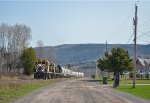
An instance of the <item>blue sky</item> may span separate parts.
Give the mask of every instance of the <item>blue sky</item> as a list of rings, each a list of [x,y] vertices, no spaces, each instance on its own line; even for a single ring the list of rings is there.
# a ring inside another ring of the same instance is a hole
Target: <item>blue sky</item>
[[[32,38],[30,42],[31,46],[35,47],[37,40],[42,40],[46,46],[51,46],[65,44],[91,43],[105,43],[107,39],[107,41],[111,44],[117,43],[126,44],[130,37],[133,33],[133,25],[134,9],[134,5],[136,1],[130,0],[103,0],[105,1],[99,0],[93,1],[88,0],[88,1],[84,0],[80,1],[69,0],[65,1],[61,0],[55,1],[5,1],[7,2],[0,1],[0,22],[8,23],[13,25],[17,23],[26,25],[30,27],[32,31]],[[141,1],[138,4],[138,24],[139,26],[145,23],[144,25],[138,28],[138,35],[142,35],[141,31],[142,32],[146,32],[150,31],[150,1],[139,0]],[[150,33],[142,37],[137,40],[137,43],[142,44],[150,44]],[[133,38],[129,41],[129,45],[132,42]]]

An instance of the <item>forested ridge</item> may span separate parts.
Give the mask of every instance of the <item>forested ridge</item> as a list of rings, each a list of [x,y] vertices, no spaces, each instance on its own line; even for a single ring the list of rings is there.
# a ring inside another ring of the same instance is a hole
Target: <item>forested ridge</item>
[[[53,46],[54,47],[48,46],[42,47],[41,51],[42,56],[46,58],[46,57],[48,58],[53,54],[51,53],[55,54],[55,59],[58,64],[77,64],[90,62],[94,61],[99,58],[103,58],[104,57],[104,53],[106,50],[105,44],[63,44],[65,45]],[[137,47],[137,57],[144,58],[149,56],[150,54],[150,45],[146,45],[138,44]],[[114,48],[122,48],[128,51],[132,59],[133,55],[133,44],[108,44],[108,51],[111,51],[113,47]],[[35,49],[39,54],[39,48],[37,47]]]

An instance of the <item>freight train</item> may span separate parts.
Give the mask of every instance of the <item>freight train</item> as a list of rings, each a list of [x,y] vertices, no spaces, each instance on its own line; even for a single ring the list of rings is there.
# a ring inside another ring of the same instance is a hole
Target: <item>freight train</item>
[[[44,59],[40,59],[36,62],[35,63],[35,67],[34,78],[37,79],[51,79],[55,78],[70,77],[83,77],[84,75],[84,73],[80,72],[76,72],[65,68],[60,66],[61,65],[56,65],[56,64],[52,62],[50,63],[48,60]]]

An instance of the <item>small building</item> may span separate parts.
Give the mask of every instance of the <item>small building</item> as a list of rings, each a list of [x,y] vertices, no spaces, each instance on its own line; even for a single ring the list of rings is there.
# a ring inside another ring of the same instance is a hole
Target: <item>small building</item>
[[[150,59],[145,59],[137,58],[137,63],[136,61],[137,65],[137,75],[141,77],[141,78],[145,77],[150,76]]]

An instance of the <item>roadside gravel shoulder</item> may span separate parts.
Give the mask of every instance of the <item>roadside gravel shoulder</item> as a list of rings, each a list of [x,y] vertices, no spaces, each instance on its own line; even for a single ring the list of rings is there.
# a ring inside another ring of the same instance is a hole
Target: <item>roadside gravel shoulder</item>
[[[52,84],[40,89],[30,93],[24,97],[18,100],[13,102],[14,103],[150,103],[150,101],[149,100],[145,100],[123,92],[115,90],[108,85],[99,84],[99,82],[94,80],[90,78],[88,78],[84,77],[86,78],[81,78],[69,80],[62,81]]]
[[[60,88],[58,87],[62,84],[68,83],[66,82],[70,80],[62,80],[64,81],[55,82],[57,83],[52,83],[46,86],[41,88],[29,93],[21,98],[17,100],[14,100],[10,103],[30,103],[33,99],[34,98],[38,97],[37,96],[37,95],[42,94],[48,90],[50,90],[56,88]]]

